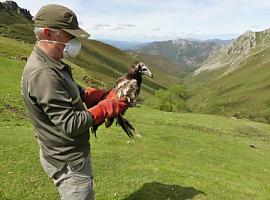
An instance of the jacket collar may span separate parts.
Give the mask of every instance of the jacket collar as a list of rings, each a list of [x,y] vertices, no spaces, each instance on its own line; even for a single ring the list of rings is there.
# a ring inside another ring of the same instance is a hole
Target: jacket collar
[[[43,58],[44,62],[48,62],[49,65],[57,68],[61,70],[65,67],[65,64],[62,62],[57,62],[57,61],[53,59],[48,56],[47,55],[41,48],[36,45],[34,47],[34,51],[41,57]]]

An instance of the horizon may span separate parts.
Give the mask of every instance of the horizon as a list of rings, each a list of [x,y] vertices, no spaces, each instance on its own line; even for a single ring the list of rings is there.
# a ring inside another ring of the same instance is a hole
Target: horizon
[[[44,5],[52,3],[63,5],[73,10],[77,15],[80,27],[88,31],[91,35],[90,39],[103,40],[110,40],[128,42],[148,42],[170,40],[174,40],[180,38],[184,39],[207,40],[217,39],[224,40],[229,40],[234,39],[249,30],[254,31],[262,31],[270,27],[267,21],[270,17],[270,2],[266,0],[260,0],[256,1],[248,0],[240,0],[236,2],[233,0],[226,0],[221,2],[217,0],[188,1],[184,0],[139,0],[135,2],[127,2],[123,0],[104,0],[87,2],[80,0],[76,1],[68,0],[42,0],[38,1],[24,0],[15,1],[20,7],[29,10],[33,17],[39,9]]]

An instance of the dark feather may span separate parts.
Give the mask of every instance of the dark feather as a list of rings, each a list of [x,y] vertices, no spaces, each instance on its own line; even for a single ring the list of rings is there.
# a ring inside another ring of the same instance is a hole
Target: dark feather
[[[117,125],[119,124],[121,127],[130,138],[134,137],[133,132],[135,132],[135,129],[129,121],[125,119],[122,115],[119,115],[116,120],[117,120]]]
[[[131,67],[130,72],[117,79],[115,87],[113,88],[114,89],[119,98],[125,98],[129,103],[131,107],[136,105],[137,101],[137,97],[139,94],[142,81],[142,76],[145,75],[152,77],[153,77],[149,69],[143,63],[136,61]],[[124,113],[122,113],[122,114],[116,117],[116,124],[119,124],[121,127],[130,138],[133,137],[133,132],[135,132],[135,128],[133,126],[128,120],[123,117]],[[106,128],[110,127],[113,123],[114,119],[112,118],[107,118],[109,119],[105,119],[105,124]],[[98,124],[91,129],[96,138],[96,132],[98,128]],[[104,100],[106,97],[110,91],[109,91],[104,95]]]

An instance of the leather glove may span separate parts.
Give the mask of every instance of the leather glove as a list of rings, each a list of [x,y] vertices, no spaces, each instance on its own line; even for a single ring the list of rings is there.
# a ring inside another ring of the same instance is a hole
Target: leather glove
[[[114,118],[125,111],[129,106],[129,103],[124,99],[116,98],[112,98],[114,99],[105,99],[101,101],[95,106],[87,110],[88,111],[91,113],[94,120],[94,124],[97,125],[98,125],[104,122],[106,118]]]
[[[119,98],[115,91],[116,90],[111,90],[106,97],[106,99],[108,99]]]
[[[84,97],[83,101],[84,101],[87,107],[88,108],[89,108],[97,104],[103,97],[105,93],[105,91],[100,89],[97,89],[89,87],[84,90]]]

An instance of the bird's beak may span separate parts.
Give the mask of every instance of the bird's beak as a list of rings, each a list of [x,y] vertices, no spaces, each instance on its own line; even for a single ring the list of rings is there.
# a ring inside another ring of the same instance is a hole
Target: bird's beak
[[[147,71],[143,71],[143,75],[145,75],[151,78],[153,78],[153,75],[149,69],[145,70]]]

